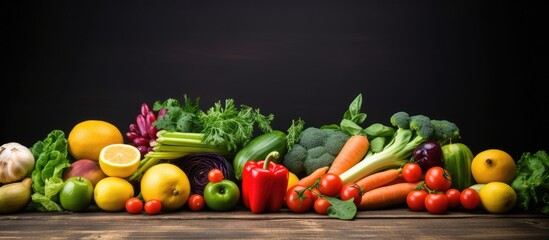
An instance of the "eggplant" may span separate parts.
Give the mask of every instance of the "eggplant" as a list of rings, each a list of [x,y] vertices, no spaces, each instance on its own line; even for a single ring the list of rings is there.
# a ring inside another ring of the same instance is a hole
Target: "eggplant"
[[[424,173],[430,168],[436,166],[443,167],[442,152],[441,146],[437,142],[433,141],[426,141],[415,148],[413,152],[413,157],[414,161],[418,163]]]

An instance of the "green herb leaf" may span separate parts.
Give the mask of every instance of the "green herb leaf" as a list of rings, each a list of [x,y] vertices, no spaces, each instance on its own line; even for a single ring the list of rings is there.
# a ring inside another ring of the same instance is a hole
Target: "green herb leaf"
[[[206,143],[224,147],[230,151],[236,151],[246,145],[253,136],[254,129],[256,125],[264,132],[268,132],[272,131],[270,124],[274,117],[272,114],[266,116],[260,113],[259,109],[254,109],[245,105],[241,105],[239,110],[235,105],[233,99],[225,99],[224,107],[219,100],[206,112],[201,112],[199,116],[201,126],[203,127],[202,132],[204,135],[204,142]]]
[[[329,207],[327,212],[328,216],[344,220],[353,220],[357,213],[357,208],[355,204],[353,199],[351,199],[343,201],[337,198],[325,196],[321,196],[327,199],[331,204],[332,206]]]
[[[288,151],[292,149],[293,145],[298,142],[301,136],[304,126],[304,122],[300,117],[297,121],[293,120],[291,125],[287,131],[287,138],[286,136],[287,142],[287,147]]]
[[[194,101],[190,99],[184,94],[184,101],[182,106],[177,99],[171,98],[164,101],[165,102],[156,101],[153,106],[153,111],[158,111],[162,109],[166,109],[166,115],[158,117],[158,118],[153,124],[157,129],[162,130],[174,131],[183,132],[195,132],[199,128],[198,123],[198,113],[200,112],[199,105],[199,98],[195,99]]]

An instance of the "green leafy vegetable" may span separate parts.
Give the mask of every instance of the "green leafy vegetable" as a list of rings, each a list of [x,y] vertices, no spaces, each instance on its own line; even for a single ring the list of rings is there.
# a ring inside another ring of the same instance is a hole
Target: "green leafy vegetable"
[[[154,103],[153,110],[158,111],[162,109],[166,110],[167,114],[158,118],[153,124],[157,129],[163,129],[168,131],[187,132],[193,132],[200,131],[198,124],[198,115],[200,111],[199,106],[199,98],[195,99],[194,101],[190,99],[184,94],[184,101],[182,106],[177,99],[170,98],[162,102],[158,101]]]
[[[320,128],[325,129],[332,129],[341,131],[350,136],[360,134],[365,135],[364,130],[360,125],[366,120],[367,114],[361,112],[362,98],[362,94],[359,94],[350,104],[348,110],[343,114],[343,118],[339,125],[335,124],[325,125]]]
[[[357,212],[357,208],[354,202],[354,199],[349,199],[344,201],[337,198],[325,196],[321,196],[327,199],[331,204],[331,206],[326,210],[328,210],[327,214],[331,217],[340,219],[345,220],[351,220],[356,216]]]
[[[32,186],[34,194],[31,197],[33,205],[38,211],[63,211],[59,203],[59,192],[63,183],[62,176],[64,169],[70,167],[70,163],[68,159],[67,148],[67,140],[63,131],[59,130],[52,130],[43,141],[36,142],[30,149],[36,160],[35,166],[31,174],[33,182]]]
[[[266,116],[260,113],[260,109],[254,109],[245,105],[241,105],[239,110],[235,105],[233,99],[226,99],[224,106],[219,101],[206,112],[200,112],[199,117],[202,128],[201,132],[204,133],[204,142],[215,145],[224,146],[230,151],[236,151],[246,145],[253,136],[254,129],[256,125],[264,132],[268,132],[272,131],[270,124],[274,117],[272,114]]]
[[[255,109],[246,105],[240,105],[239,109],[232,99],[226,99],[223,106],[220,100],[206,111],[199,110],[199,98],[192,100],[185,95],[183,103],[181,103],[176,99],[171,98],[162,102],[158,101],[153,105],[153,110],[158,111],[162,109],[166,109],[166,114],[158,118],[153,124],[157,129],[176,132],[191,133],[204,133],[202,141],[207,144],[226,148],[229,152],[234,152],[246,145],[253,136],[254,130],[257,127],[264,132],[268,132],[272,131],[271,122],[274,118],[273,114],[267,115],[261,114],[259,109]]]
[[[549,214],[549,156],[546,151],[540,150],[535,153],[525,152],[517,162],[517,176],[514,180],[511,185],[517,194],[518,202],[518,207],[526,211],[537,212],[545,214]]]
[[[304,126],[305,122],[300,118],[297,120],[292,120],[292,125],[288,128],[287,133],[287,147],[288,151],[292,149],[295,143],[299,142]]]

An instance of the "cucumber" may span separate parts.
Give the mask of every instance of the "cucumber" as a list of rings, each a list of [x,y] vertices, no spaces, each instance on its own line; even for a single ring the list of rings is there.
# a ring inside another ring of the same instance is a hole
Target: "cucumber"
[[[449,172],[452,180],[452,188],[456,188],[460,191],[475,184],[475,181],[472,175],[471,170],[471,166],[473,157],[474,157],[470,149],[465,144],[461,143],[450,143],[442,146],[443,158],[443,165],[445,169]]]
[[[241,180],[242,173],[244,165],[247,161],[251,160],[255,161],[264,160],[269,153],[273,151],[278,151],[280,154],[280,158],[272,162],[278,163],[282,160],[287,151],[287,140],[286,135],[284,132],[277,130],[272,131],[258,136],[252,139],[248,144],[238,151],[233,160],[233,165],[236,179]]]

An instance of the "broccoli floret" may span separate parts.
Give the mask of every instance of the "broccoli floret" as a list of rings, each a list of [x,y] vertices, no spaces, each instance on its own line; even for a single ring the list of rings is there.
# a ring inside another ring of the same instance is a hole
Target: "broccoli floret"
[[[298,144],[294,144],[291,150],[288,151],[285,155],[283,159],[282,164],[287,167],[288,170],[295,174],[298,173],[304,172],[305,170],[304,166],[304,162],[307,157],[307,150],[302,146]]]
[[[310,174],[319,168],[327,166],[330,166],[333,162],[335,158],[334,156],[326,152],[325,153],[315,158],[311,157],[307,157],[305,161],[304,160],[305,174],[308,175]]]
[[[303,146],[304,148],[309,149],[319,146],[322,146],[323,142],[324,142],[325,134],[324,135],[325,130],[317,128],[311,127],[310,127],[302,131],[302,133],[300,139],[299,144]]]
[[[282,164],[288,168],[288,170],[300,177],[306,176],[318,168],[331,165],[337,155],[349,137],[348,135],[338,130],[309,127],[302,132],[298,143],[295,143],[291,149],[284,157]]]
[[[340,131],[334,131],[332,134],[328,135],[324,144],[325,149],[329,154],[333,156],[337,156],[340,151],[349,138],[349,135],[346,134]]]
[[[323,146],[318,146],[307,150],[307,158],[311,159],[315,159],[321,156],[327,152],[326,148]]]
[[[410,118],[409,130],[415,131],[416,136],[420,136],[424,140],[430,139],[432,137],[434,130],[434,128],[431,122],[431,119],[426,116],[422,115],[415,115],[411,117]]]
[[[409,129],[410,123],[410,117],[408,113],[406,112],[401,111],[392,115],[390,119],[391,124],[396,127],[403,129]]]
[[[431,120],[431,122],[434,127],[434,132],[433,136],[434,140],[438,142],[440,146],[442,146],[450,142],[455,141],[461,138],[459,131],[459,129],[455,123],[450,122],[446,120]]]

